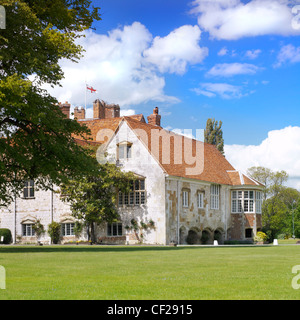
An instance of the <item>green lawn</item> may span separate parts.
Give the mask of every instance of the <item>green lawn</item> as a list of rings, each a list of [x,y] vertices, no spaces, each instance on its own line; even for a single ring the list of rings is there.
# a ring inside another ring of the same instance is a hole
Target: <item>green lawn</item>
[[[295,245],[285,246],[271,246],[227,247],[126,247],[102,246],[45,246],[41,247],[33,246],[22,247],[18,246],[0,246],[0,265],[6,268],[6,289],[0,290],[0,299],[109,299],[114,300],[131,299],[136,300],[151,299],[185,299],[192,300],[215,299],[300,299],[300,290],[293,289],[291,285],[292,279],[295,275],[291,272],[294,265],[300,265],[300,246]]]

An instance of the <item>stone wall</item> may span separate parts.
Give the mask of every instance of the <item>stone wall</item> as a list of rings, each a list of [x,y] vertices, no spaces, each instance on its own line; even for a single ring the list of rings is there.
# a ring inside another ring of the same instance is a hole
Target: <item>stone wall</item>
[[[168,177],[166,183],[166,205],[167,227],[167,243],[174,242],[182,244],[186,243],[186,238],[190,230],[197,232],[200,239],[204,230],[209,236],[208,243],[213,243],[215,232],[217,232],[222,235],[220,241],[222,242],[227,236],[228,229],[230,226],[230,220],[228,196],[228,186],[220,186],[219,209],[210,210],[210,189],[211,183],[199,181],[178,178],[176,177]],[[198,192],[202,192],[204,195],[204,203],[203,208],[198,208],[197,201],[197,196]],[[183,207],[182,198],[182,193],[184,190],[188,192],[189,198],[189,203],[188,207]]]

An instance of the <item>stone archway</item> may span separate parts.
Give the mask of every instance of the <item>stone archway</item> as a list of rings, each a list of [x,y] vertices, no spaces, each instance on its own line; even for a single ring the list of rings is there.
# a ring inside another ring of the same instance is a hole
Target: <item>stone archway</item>
[[[203,244],[213,244],[213,232],[210,228],[206,228],[202,231],[201,242]]]
[[[200,244],[201,242],[201,231],[200,229],[196,227],[193,227],[189,229],[187,237],[187,243],[190,244]]]
[[[223,244],[224,242],[225,233],[223,229],[221,228],[217,228],[214,232],[214,240],[217,240],[219,244]]]

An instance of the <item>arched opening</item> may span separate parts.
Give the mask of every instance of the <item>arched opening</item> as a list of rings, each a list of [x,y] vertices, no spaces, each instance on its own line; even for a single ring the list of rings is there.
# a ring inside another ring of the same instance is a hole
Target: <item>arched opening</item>
[[[202,231],[201,242],[203,244],[212,244],[213,242],[213,232],[208,228],[207,228]]]
[[[223,244],[224,242],[224,233],[223,229],[219,228],[215,230],[214,233],[214,240],[217,240],[219,244]]]
[[[201,233],[200,229],[196,227],[192,227],[188,232],[188,234],[186,240],[188,244],[200,244],[201,242]]]

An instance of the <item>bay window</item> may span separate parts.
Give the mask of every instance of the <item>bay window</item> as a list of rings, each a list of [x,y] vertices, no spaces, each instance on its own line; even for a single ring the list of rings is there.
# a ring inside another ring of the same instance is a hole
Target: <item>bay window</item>
[[[231,192],[231,212],[234,213],[255,213],[253,212],[261,213],[262,201],[262,194],[260,191],[248,190],[235,190]]]

